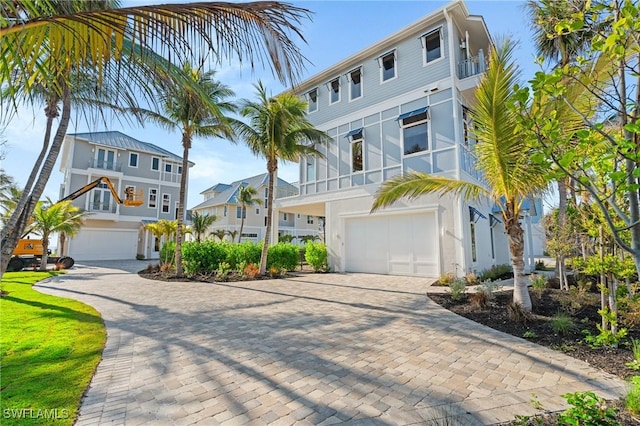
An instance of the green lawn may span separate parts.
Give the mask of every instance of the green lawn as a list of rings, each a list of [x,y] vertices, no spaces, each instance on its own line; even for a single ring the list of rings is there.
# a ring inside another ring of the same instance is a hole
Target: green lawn
[[[3,426],[48,423],[54,421],[56,425],[71,425],[76,417],[80,400],[89,383],[101,356],[106,337],[103,321],[96,310],[82,303],[68,299],[43,294],[32,289],[32,284],[57,274],[54,272],[16,272],[4,274],[0,287],[4,293],[0,300],[0,371],[1,407],[0,422]]]

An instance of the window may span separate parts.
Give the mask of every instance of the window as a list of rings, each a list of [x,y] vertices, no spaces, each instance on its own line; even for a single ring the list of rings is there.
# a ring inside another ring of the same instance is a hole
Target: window
[[[129,153],[129,166],[132,167],[137,168],[138,166],[138,154],[136,153]]]
[[[307,182],[316,180],[315,179],[315,163],[314,158],[310,157],[306,157],[306,180]]]
[[[165,164],[165,172],[170,173],[172,172],[172,164],[167,164],[169,163]]]
[[[267,224],[267,216],[265,216],[264,219],[264,225],[266,228]]]
[[[225,205],[223,209],[223,217],[227,217],[227,206]]]
[[[268,188],[265,188],[264,191],[264,201],[263,206],[266,208],[268,208],[268,194],[269,196]]]
[[[307,224],[312,224],[314,223],[313,216],[307,215]]]
[[[246,218],[246,207],[237,206],[236,211],[236,218],[240,219],[242,218]]]
[[[171,195],[169,194],[163,193],[162,196],[162,213],[169,213],[170,211],[170,205]]]
[[[286,221],[288,220],[288,215],[287,213],[283,213],[283,220]]]
[[[177,200],[175,203],[175,213],[174,220],[177,220],[179,216],[179,203]]]
[[[379,59],[379,64],[381,71],[381,80],[382,82],[390,80],[396,77],[396,58],[395,51],[382,55]]]
[[[332,104],[340,101],[340,82],[339,78],[335,78],[337,79],[331,81],[329,84],[330,100],[330,104]]]
[[[104,211],[109,212],[111,209],[111,193],[107,184],[103,183],[100,183],[93,192],[93,201],[92,210],[97,211]]]
[[[96,153],[95,166],[96,168],[103,169],[112,170],[116,170],[116,163],[115,161],[116,155],[115,151],[98,148]]]
[[[359,129],[355,129],[348,133],[346,137],[351,140],[351,148],[352,170],[354,172],[359,172],[363,170],[363,129],[361,128]]]
[[[475,225],[477,225],[473,222],[470,223],[471,229],[471,247],[472,261],[475,262],[477,261],[477,251],[476,242]]]
[[[351,71],[348,75],[350,83],[350,100],[354,100],[360,98],[362,95],[362,71],[360,67],[358,69]]]
[[[151,208],[156,208],[157,196],[157,189],[151,188],[150,190],[149,188],[148,207]]]
[[[313,112],[317,110],[318,108],[318,93],[317,88],[308,92],[307,96],[308,102],[308,112]]]
[[[178,174],[182,174],[182,166],[178,166],[177,168],[177,172]]]
[[[255,209],[255,214],[258,215],[260,214],[260,209],[258,208]]]
[[[403,114],[397,119],[401,121],[401,125],[403,129],[403,137],[404,155],[408,155],[428,150],[428,108],[425,107],[418,110]]]
[[[441,30],[437,29],[421,37],[423,47],[424,55],[424,60],[425,64],[433,61],[441,57]]]
[[[151,170],[158,171],[159,171],[160,167],[160,158],[156,157],[152,157],[151,164]]]
[[[464,143],[465,147],[469,148],[471,144],[476,141],[472,140],[471,130],[472,126],[472,121],[471,121],[469,109],[463,106],[462,108],[463,120],[463,133]]]

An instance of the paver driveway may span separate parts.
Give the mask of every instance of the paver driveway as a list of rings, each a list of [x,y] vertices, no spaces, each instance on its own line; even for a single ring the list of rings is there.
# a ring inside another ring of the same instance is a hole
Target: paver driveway
[[[37,286],[43,292],[77,299],[95,307],[102,314],[109,335],[102,360],[81,407],[78,425],[111,424],[235,424],[337,424],[349,423],[383,425],[427,424],[441,417],[448,417],[452,424],[487,424],[514,419],[515,414],[533,414],[532,393],[548,410],[564,408],[564,401],[559,395],[569,391],[595,390],[605,398],[621,396],[625,383],[580,361],[478,325],[451,313],[430,301],[424,294],[429,283],[426,279],[356,274],[313,274],[288,279],[233,283],[171,283],[148,281],[129,271],[143,268],[144,263],[129,262],[118,267],[105,262],[91,266],[80,266],[69,273]]]

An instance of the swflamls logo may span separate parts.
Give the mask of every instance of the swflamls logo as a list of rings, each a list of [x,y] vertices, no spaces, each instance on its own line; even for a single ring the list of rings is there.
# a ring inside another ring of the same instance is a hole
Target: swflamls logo
[[[7,408],[3,410],[3,417],[6,419],[39,419],[56,420],[69,418],[69,413],[67,409],[11,409]]]

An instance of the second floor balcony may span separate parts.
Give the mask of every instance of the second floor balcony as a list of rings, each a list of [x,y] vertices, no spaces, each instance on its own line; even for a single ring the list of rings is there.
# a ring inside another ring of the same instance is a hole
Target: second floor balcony
[[[114,200],[109,202],[89,202],[89,206],[88,210],[93,213],[99,213],[116,214],[117,204]]]
[[[486,72],[487,68],[487,61],[485,57],[482,49],[480,49],[477,56],[471,57],[458,63],[458,78],[463,79],[477,75]]]
[[[91,168],[114,171],[118,172],[122,172],[122,163],[117,162],[113,161],[93,159],[90,159],[88,167]]]

